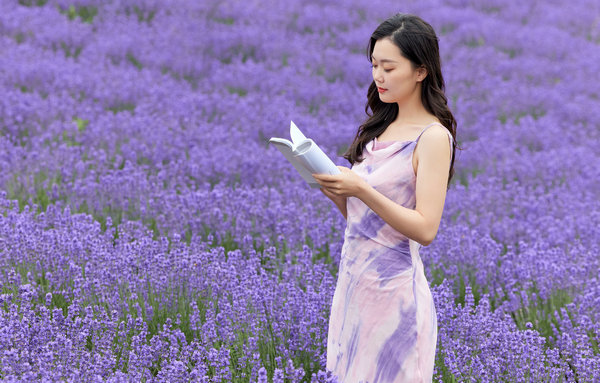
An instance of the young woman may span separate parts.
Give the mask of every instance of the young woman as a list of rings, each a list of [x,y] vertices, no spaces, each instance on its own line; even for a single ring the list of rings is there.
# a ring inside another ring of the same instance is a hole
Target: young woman
[[[448,107],[440,61],[438,39],[433,28],[418,16],[398,13],[379,25],[370,38],[367,55],[372,64],[373,82],[369,85],[366,111],[369,118],[360,126],[353,142],[344,156],[352,165],[351,169],[339,166],[342,173],[337,175],[313,174],[321,186],[321,191],[335,203],[347,221],[336,289],[332,301],[327,350],[327,367],[343,383],[431,382],[433,374],[437,339],[437,323],[435,307],[419,253],[420,246],[430,244],[436,236],[443,210],[446,193],[453,174],[456,122]]]

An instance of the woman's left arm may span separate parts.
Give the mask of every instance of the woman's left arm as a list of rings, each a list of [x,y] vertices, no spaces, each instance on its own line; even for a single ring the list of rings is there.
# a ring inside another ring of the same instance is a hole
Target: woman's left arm
[[[426,246],[432,243],[437,234],[444,206],[447,187],[448,173],[450,166],[450,143],[447,134],[442,127],[432,127],[422,134],[417,146],[418,154],[418,161],[416,185],[416,206],[414,210],[398,204],[379,192],[367,183],[361,183],[356,197],[360,199],[393,228],[407,237]]]

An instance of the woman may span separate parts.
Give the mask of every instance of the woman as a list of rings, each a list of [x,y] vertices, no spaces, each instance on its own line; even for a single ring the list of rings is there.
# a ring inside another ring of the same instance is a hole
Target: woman
[[[327,346],[327,366],[342,383],[427,382],[432,381],[437,339],[437,323],[435,307],[419,253],[420,246],[430,244],[436,236],[443,210],[446,193],[453,174],[456,122],[447,105],[440,62],[438,40],[433,28],[418,16],[398,13],[379,25],[370,38],[368,56],[372,63],[373,81],[368,89],[367,120],[359,129],[352,144],[344,155],[352,165],[351,169],[339,166],[342,173],[337,175],[313,174],[321,186],[321,191],[334,202],[347,220],[337,283],[332,303]]]

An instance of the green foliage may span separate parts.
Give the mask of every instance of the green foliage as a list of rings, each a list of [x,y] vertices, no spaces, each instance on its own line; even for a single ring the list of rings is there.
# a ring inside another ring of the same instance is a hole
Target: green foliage
[[[17,32],[14,36],[15,42],[16,40],[17,44],[21,44],[25,39],[25,34],[21,32]]]
[[[72,47],[61,41],[60,44],[61,48],[64,52],[66,57],[71,57],[75,58],[78,57],[82,49],[82,47]]]
[[[547,339],[548,346],[552,344],[549,338],[551,335],[555,339],[561,335],[553,332],[552,325],[559,329],[559,323],[554,314],[555,312],[560,313],[560,309],[574,301],[572,295],[576,293],[567,288],[559,288],[553,291],[548,298],[544,299],[539,296],[539,292],[534,279],[532,288],[526,290],[525,294],[529,297],[526,303],[521,296],[522,307],[516,311],[510,313],[519,329],[526,330],[526,322],[531,322],[534,329]],[[536,300],[531,298],[533,293],[536,293]]]
[[[230,25],[234,24],[234,18],[230,17],[226,17],[228,18],[214,18],[212,19],[218,22],[221,23],[228,25]]]
[[[136,106],[134,103],[131,103],[123,102],[116,105],[106,108],[106,110],[109,110],[116,114],[121,111],[126,111],[124,110],[130,111],[134,111]]]
[[[143,66],[140,61],[136,59],[134,55],[132,53],[128,52],[126,56],[127,60],[133,64],[138,70],[140,70],[144,67]]]
[[[62,135],[62,141],[66,143],[68,147],[73,146],[81,146],[81,143],[78,142],[73,135],[70,135],[67,131],[63,131],[61,137]]]
[[[445,364],[445,354],[442,343],[438,342],[436,346],[436,350],[435,365],[441,377],[441,382],[448,383],[456,383],[460,381],[452,374],[450,370]]]
[[[17,2],[21,5],[29,7],[33,7],[35,6],[39,7],[44,6],[47,2],[49,0],[20,0]]]
[[[138,22],[142,23],[143,22],[150,24],[154,17],[157,11],[153,10],[149,10],[143,9],[135,5],[133,8],[133,13],[137,16]],[[129,15],[131,14],[131,10],[128,6],[126,9],[126,14]]]
[[[475,38],[473,37],[466,42],[466,45],[470,47],[476,47],[481,46],[485,44],[485,40],[483,37]]]
[[[521,118],[525,116],[531,116],[535,120],[536,120],[545,115],[546,115],[547,111],[543,109],[537,107],[533,107],[527,112],[523,111],[517,113],[512,116],[512,123],[519,124]],[[506,124],[510,116],[504,111],[498,115],[498,119],[502,124]]]
[[[456,169],[455,177],[454,175],[453,179],[454,182],[460,182],[461,185],[468,187],[469,183],[469,179],[475,178],[478,174],[483,173],[485,169],[481,167],[475,167],[471,169],[464,169],[460,168]],[[457,181],[454,180],[457,179]]]
[[[78,117],[74,117],[73,120],[77,125],[78,131],[81,132],[85,131],[85,130],[89,123],[89,120],[85,119],[82,119]]]
[[[243,97],[244,96],[248,93],[246,89],[239,87],[226,86],[230,94],[236,93],[237,94]]]
[[[32,93],[33,91],[33,89],[28,87],[24,85],[19,85],[15,84],[15,87],[19,89],[21,92],[26,93]]]
[[[60,12],[66,15],[70,20],[75,20],[78,16],[82,22],[88,23],[92,23],[94,18],[98,12],[97,7],[93,6],[78,6],[70,5],[68,9],[66,10],[59,8]]]
[[[38,206],[37,212],[44,212],[49,204],[53,204],[58,200],[64,200],[60,198],[55,199],[51,196],[53,184],[59,186],[62,182],[62,175],[59,173],[49,176],[45,170],[41,170],[26,179],[34,181],[32,186],[28,180],[26,184],[21,183],[17,174],[13,175],[12,179],[7,182],[7,195],[9,199],[18,201],[20,211],[22,211],[25,205],[28,205],[30,201]],[[32,195],[28,193],[31,186],[34,192]]]

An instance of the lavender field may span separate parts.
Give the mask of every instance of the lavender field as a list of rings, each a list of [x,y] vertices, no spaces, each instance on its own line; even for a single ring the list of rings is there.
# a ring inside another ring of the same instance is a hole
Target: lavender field
[[[396,12],[416,13],[431,24],[439,35],[447,98],[458,123],[456,164],[437,238],[420,252],[435,301],[439,327],[435,382],[600,382],[600,3],[596,0],[385,1],[49,0],[0,0],[0,379],[4,381],[151,382],[335,382],[325,367],[327,328],[346,222],[334,204],[315,188],[311,190],[278,150],[266,144],[270,136],[287,137],[291,119],[339,165],[350,167],[341,156],[365,117],[366,91],[373,78],[366,52],[368,38],[379,23]]]

